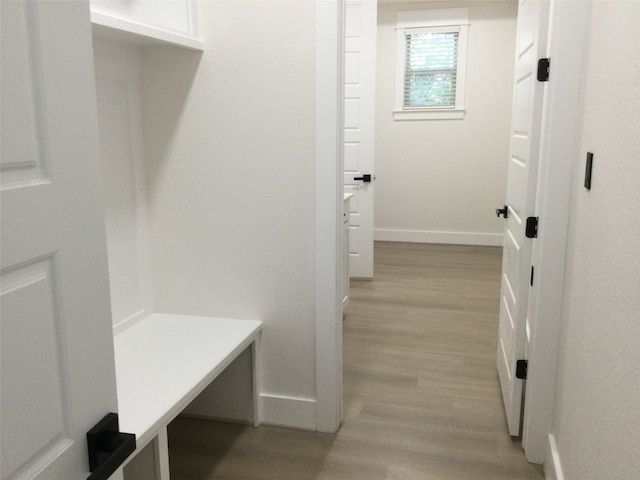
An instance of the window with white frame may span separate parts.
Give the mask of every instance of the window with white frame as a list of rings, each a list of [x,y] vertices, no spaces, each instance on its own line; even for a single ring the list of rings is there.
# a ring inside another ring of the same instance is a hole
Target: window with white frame
[[[455,8],[453,9],[412,11],[398,12],[396,26],[396,78],[394,116],[395,120],[450,119],[460,119],[464,117],[464,107],[467,43],[469,23],[469,8]]]

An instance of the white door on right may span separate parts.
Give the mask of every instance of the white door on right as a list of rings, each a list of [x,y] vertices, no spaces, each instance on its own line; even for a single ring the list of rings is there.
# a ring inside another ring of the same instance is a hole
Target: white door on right
[[[347,0],[345,6],[345,63],[344,136],[344,192],[354,194],[350,202],[349,253],[349,273],[350,277],[373,278],[373,267],[374,167],[375,70],[377,15],[377,0]]]
[[[533,0],[520,0],[518,14],[515,71],[510,150],[506,198],[505,203],[507,210],[505,219],[497,362],[498,370],[510,436],[518,436],[520,431],[522,408],[523,380],[515,377],[517,360],[525,359],[527,340],[527,310],[532,239],[525,237],[526,218],[534,216],[544,87],[544,83],[537,79],[538,61],[545,56],[549,5],[547,1]]]

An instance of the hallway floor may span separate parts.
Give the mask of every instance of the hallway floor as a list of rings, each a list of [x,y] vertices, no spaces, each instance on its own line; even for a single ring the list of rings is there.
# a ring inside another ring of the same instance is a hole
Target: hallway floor
[[[519,441],[512,440],[507,431],[495,365],[501,261],[501,248],[391,243],[375,243],[375,277],[373,281],[351,280],[351,300],[344,319],[344,422],[338,434],[325,434],[268,427],[257,428],[182,418],[177,419],[169,428],[171,473],[173,480],[249,479],[342,480],[535,480],[544,478],[541,467],[527,463]]]

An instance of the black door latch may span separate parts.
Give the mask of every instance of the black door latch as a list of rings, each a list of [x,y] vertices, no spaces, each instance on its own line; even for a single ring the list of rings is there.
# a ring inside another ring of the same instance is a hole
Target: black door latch
[[[372,175],[370,174],[363,174],[363,176],[361,177],[354,177],[354,180],[360,180],[364,182],[365,183],[370,183],[372,179]]]
[[[87,480],[107,480],[136,449],[136,434],[122,433],[119,430],[118,414],[114,413],[109,413],[87,433],[87,441],[89,461],[89,469],[91,473]]]

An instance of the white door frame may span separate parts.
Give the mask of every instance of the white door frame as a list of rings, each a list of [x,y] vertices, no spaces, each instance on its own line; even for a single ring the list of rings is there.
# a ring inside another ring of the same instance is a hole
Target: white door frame
[[[575,164],[576,142],[580,116],[579,96],[582,70],[583,44],[587,29],[586,24],[590,7],[588,2],[567,2],[552,0],[550,4],[548,54],[551,61],[550,78],[544,104],[536,213],[539,217],[538,237],[534,242],[532,261],[535,269],[534,284],[529,298],[530,339],[524,413],[523,445],[527,459],[534,463],[543,463],[549,450],[549,436],[552,426],[556,376],[556,366],[561,313],[567,231],[569,214],[572,171]]]
[[[553,0],[551,6],[548,48],[552,59],[551,76],[543,117],[543,134],[537,211],[540,217],[539,236],[533,256],[536,273],[535,285],[530,298],[531,322],[529,364],[524,419],[523,444],[528,461],[543,464],[547,455],[553,415],[557,355],[571,182],[579,117],[578,99],[587,15],[590,7],[587,2],[560,2]],[[342,47],[342,0],[316,1],[316,201],[316,390],[317,430],[333,432],[339,427],[342,407],[342,335],[339,287],[341,267],[341,256],[342,136]]]
[[[326,432],[334,432],[339,428],[342,418],[342,300],[341,296],[342,248],[343,168],[343,53],[343,0],[323,0],[315,2],[316,22],[316,179],[315,187],[316,203],[316,250],[315,257],[316,279],[315,295],[316,305],[316,430]]]

